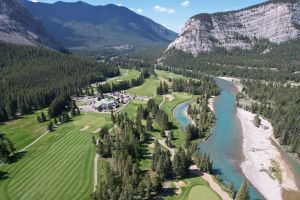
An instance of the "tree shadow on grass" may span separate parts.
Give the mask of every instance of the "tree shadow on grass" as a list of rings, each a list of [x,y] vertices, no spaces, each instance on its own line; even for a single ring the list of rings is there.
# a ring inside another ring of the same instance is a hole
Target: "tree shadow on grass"
[[[9,164],[15,163],[16,162],[24,157],[27,153],[26,151],[21,151],[23,152],[18,152],[12,155],[9,160]]]
[[[1,180],[5,180],[5,179],[9,178],[8,173],[6,172],[0,171],[0,182]]]

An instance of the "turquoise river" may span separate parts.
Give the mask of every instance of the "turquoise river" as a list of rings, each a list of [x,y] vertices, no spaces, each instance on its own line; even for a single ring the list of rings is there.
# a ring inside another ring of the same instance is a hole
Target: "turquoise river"
[[[214,78],[221,89],[221,93],[216,99],[214,103],[214,107],[216,118],[216,122],[214,128],[213,128],[211,137],[206,141],[200,144],[200,152],[209,154],[213,162],[213,172],[218,174],[225,184],[232,182],[237,190],[244,178],[241,172],[239,165],[243,161],[242,144],[242,137],[239,120],[237,119],[236,112],[236,98],[237,90],[233,83],[218,78]],[[174,111],[175,117],[181,125],[184,130],[190,122],[189,119],[185,115],[185,111],[187,108],[193,101],[188,101],[177,106]],[[250,186],[250,200],[258,200],[265,199],[255,190],[254,186]],[[300,165],[286,155],[286,158],[299,176],[300,178]]]

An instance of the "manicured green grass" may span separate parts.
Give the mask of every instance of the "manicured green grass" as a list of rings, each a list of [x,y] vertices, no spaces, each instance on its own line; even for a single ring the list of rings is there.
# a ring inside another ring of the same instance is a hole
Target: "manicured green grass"
[[[121,81],[130,81],[131,79],[139,77],[140,73],[140,72],[136,70],[126,69],[120,69],[121,75],[121,76],[116,77],[108,79],[107,82],[110,83]]]
[[[110,116],[108,115],[93,113],[88,113],[75,118],[74,121],[61,125],[54,131],[46,135],[40,140],[28,149],[26,153],[14,163],[1,165],[0,170],[7,173],[7,177],[0,181],[0,199],[29,199],[33,200],[46,199],[88,199],[93,189],[93,161],[96,151],[91,139],[93,131],[102,126],[109,121]],[[85,131],[81,131],[82,128],[88,126],[89,128]]]
[[[187,185],[180,189],[182,189],[182,193],[179,195],[173,194],[164,198],[166,200],[196,200],[200,199],[207,200],[221,200],[221,199],[218,194],[213,191],[205,180],[199,177],[191,177],[185,179],[179,180],[176,181],[182,181]],[[172,187],[175,188],[174,184],[172,184]]]
[[[169,72],[158,70],[155,71],[158,76],[163,79],[168,80],[169,78],[174,79],[188,79],[188,78],[181,75],[179,75]]]
[[[132,88],[126,91],[129,93],[140,96],[147,96],[154,97],[156,93],[156,90],[159,85],[160,81],[158,77],[151,76],[150,78],[145,79],[145,82],[140,86]]]
[[[201,199],[210,200],[216,200],[220,199],[218,195],[213,191],[209,188],[205,186],[197,185],[191,188],[188,195],[188,200],[197,200]]]
[[[23,148],[32,142],[44,133],[46,132],[46,128],[48,124],[48,122],[40,123],[37,122],[37,116],[40,111],[38,111],[33,114],[24,116],[22,118],[15,120],[10,121],[0,125],[0,132],[2,132],[6,134],[9,139],[13,142],[17,150],[19,150]],[[47,112],[45,109],[44,113],[46,114]]]
[[[175,118],[173,114],[173,111],[177,105],[178,105],[193,98],[195,98],[195,96],[190,94],[184,93],[172,93],[172,94],[174,97],[175,98],[171,101],[166,100],[162,105],[161,108],[162,109],[167,113],[169,117],[169,121],[173,124],[172,130],[175,138],[177,139],[173,141],[173,143],[176,147],[183,146],[185,143],[185,135],[179,123]]]
[[[147,101],[137,100],[132,100],[121,112],[121,113],[125,113],[126,112],[130,118],[134,117],[136,114],[137,109],[139,105],[146,105],[147,103]]]

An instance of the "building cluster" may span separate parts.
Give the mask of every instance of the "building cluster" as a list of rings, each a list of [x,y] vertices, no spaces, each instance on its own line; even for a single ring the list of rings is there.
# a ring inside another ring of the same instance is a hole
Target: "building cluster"
[[[73,95],[72,100],[76,101],[76,103],[80,110],[84,112],[107,112],[111,110],[116,110],[119,106],[121,104],[128,104],[131,100],[135,99],[144,100],[148,100],[148,97],[139,97],[129,94],[125,92],[121,91],[122,92],[118,92],[106,93],[101,96],[97,95],[93,96],[82,96],[78,97],[74,96]]]

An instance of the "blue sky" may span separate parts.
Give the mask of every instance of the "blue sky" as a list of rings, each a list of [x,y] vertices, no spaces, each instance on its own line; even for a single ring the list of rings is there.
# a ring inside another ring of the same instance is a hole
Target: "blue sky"
[[[192,16],[199,13],[209,13],[225,11],[238,9],[242,8],[259,3],[266,1],[264,0],[81,0],[93,5],[101,5],[112,4],[121,5],[133,10],[139,14],[146,16],[174,31],[179,32],[186,21]],[[58,1],[56,0],[31,0],[35,1],[51,3]],[[73,2],[78,0],[61,0],[67,2]]]

